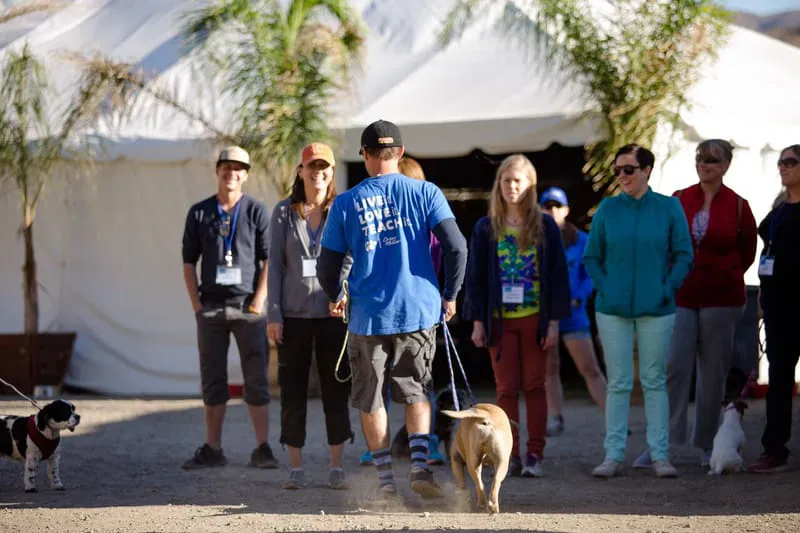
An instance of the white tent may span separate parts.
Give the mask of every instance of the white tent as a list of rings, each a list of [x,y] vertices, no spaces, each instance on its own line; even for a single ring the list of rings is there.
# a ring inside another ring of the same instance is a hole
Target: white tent
[[[94,135],[106,148],[96,174],[68,184],[58,180],[42,202],[34,232],[40,279],[43,329],[79,331],[76,349],[67,383],[111,394],[174,395],[197,394],[199,386],[194,323],[182,280],[179,251],[185,214],[190,204],[213,193],[213,148],[202,126],[165,107],[146,102],[124,123],[116,124],[112,116]],[[463,155],[478,147],[489,153],[543,149],[553,142],[580,146],[597,135],[596,120],[577,88],[543,67],[534,64],[492,28],[497,15],[488,13],[481,22],[445,51],[437,49],[436,34],[450,2],[352,0],[369,26],[367,54],[355,93],[336,107],[345,136],[339,159],[355,161],[361,127],[380,117],[401,124],[408,150],[425,158]],[[751,201],[757,218],[763,217],[778,190],[775,150],[800,140],[800,114],[791,91],[800,81],[800,50],[743,29],[735,28],[717,63],[706,71],[704,78],[692,91],[693,108],[682,115],[683,124],[673,137],[664,135],[655,149],[662,160],[670,137],[675,155],[655,174],[654,187],[666,193],[693,181],[693,145],[702,137],[726,137],[739,146],[727,182]],[[233,103],[219,96],[219,90],[200,82],[196,66],[183,55],[179,32],[182,13],[205,2],[165,2],[161,0],[78,0],[65,10],[49,16],[34,15],[0,29],[0,47],[17,49],[26,38],[37,52],[47,54],[56,89],[51,110],[55,114],[74,87],[74,69],[52,55],[59,51],[98,52],[142,66],[159,86],[168,89],[220,127]],[[4,190],[0,202],[0,267],[4,275],[0,281],[0,331],[14,332],[22,330],[21,262],[22,253],[16,197]],[[268,186],[249,189],[271,207],[278,198]],[[234,348],[228,370],[233,381],[240,376]]]

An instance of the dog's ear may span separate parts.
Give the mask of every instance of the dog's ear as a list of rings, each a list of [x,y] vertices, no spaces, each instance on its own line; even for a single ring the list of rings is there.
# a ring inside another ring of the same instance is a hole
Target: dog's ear
[[[37,427],[40,431],[44,431],[47,426],[47,422],[49,418],[48,407],[50,406],[46,406],[38,412],[36,416]]]

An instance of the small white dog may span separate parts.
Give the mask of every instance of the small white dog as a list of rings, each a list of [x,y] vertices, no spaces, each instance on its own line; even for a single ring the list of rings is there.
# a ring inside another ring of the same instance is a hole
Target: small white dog
[[[741,421],[747,404],[740,400],[728,402],[723,411],[723,420],[714,438],[709,470],[708,475],[719,475],[726,473],[742,471],[743,460],[740,454],[741,447],[745,442],[745,434],[742,428]]]
[[[25,417],[9,415],[0,417],[0,455],[25,463],[24,488],[26,492],[36,492],[35,479],[40,461],[48,460],[48,477],[51,488],[58,490],[65,490],[59,472],[61,449],[60,431],[65,430],[73,431],[80,421],[74,405],[66,400],[56,400],[43,407],[37,414]]]

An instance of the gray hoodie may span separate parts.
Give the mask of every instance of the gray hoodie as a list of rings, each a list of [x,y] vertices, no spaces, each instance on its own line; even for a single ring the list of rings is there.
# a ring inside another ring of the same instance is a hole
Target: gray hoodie
[[[319,256],[322,233],[325,220],[316,232],[316,241],[313,249],[306,220],[300,217],[290,206],[290,199],[285,199],[277,204],[272,214],[270,226],[270,239],[268,285],[267,319],[269,323],[282,323],[284,317],[297,318],[325,318],[330,316],[328,309],[329,300],[318,281],[313,261]],[[346,279],[352,266],[352,258],[348,255],[343,263],[341,279]],[[303,275],[304,259],[306,263],[306,276]]]

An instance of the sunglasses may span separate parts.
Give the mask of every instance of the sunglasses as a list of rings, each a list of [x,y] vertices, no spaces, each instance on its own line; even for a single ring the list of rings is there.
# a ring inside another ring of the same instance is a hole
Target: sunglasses
[[[782,166],[786,168],[793,168],[799,164],[800,162],[797,158],[789,157],[790,158],[779,159],[777,164],[780,168]]]
[[[717,164],[721,162],[720,160],[712,157],[706,157],[704,158],[699,156],[695,158],[696,164],[702,163],[707,164]]]
[[[640,166],[628,165],[621,166],[615,166],[613,170],[614,176],[618,176],[622,173],[628,176],[633,175],[636,169],[640,169]]]

